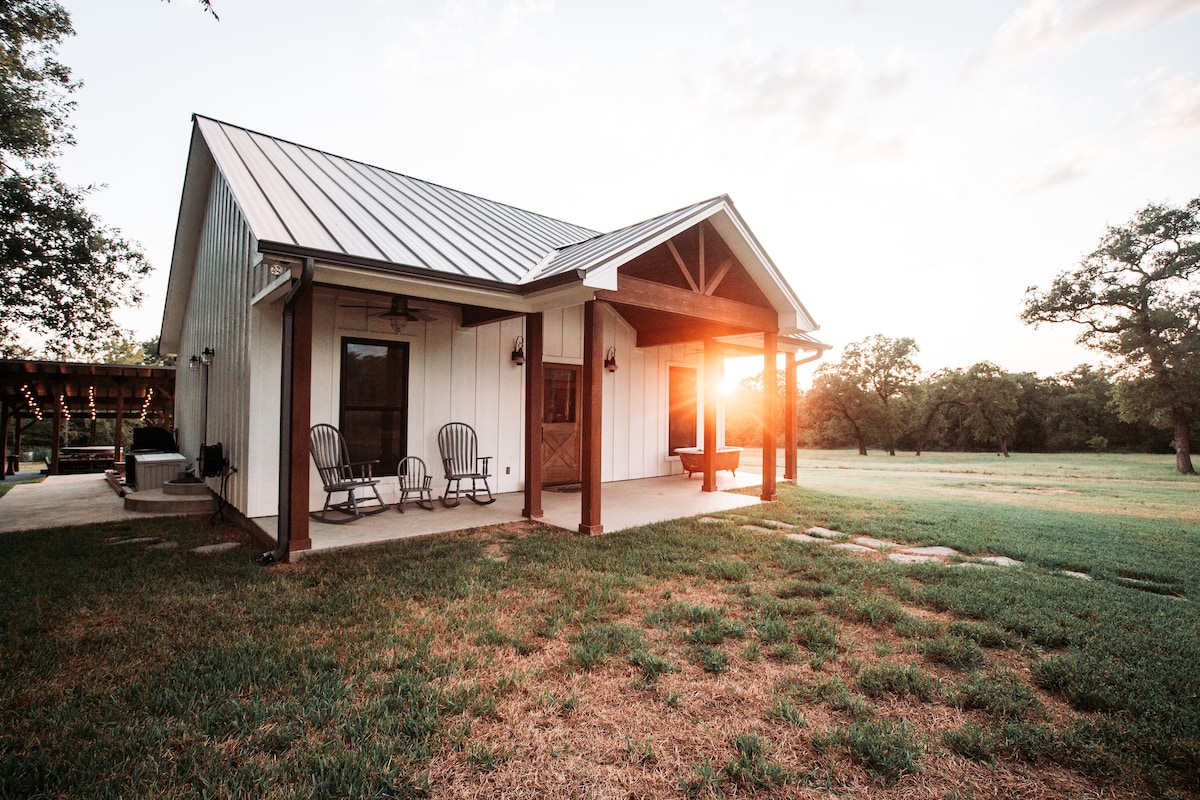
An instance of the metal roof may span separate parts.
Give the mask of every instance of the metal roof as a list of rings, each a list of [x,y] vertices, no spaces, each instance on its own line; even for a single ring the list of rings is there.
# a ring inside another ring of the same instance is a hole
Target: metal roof
[[[259,239],[327,252],[333,256],[372,259],[431,271],[505,283],[519,283],[551,250],[597,236],[595,231],[197,115],[194,122],[228,183],[254,235]]]

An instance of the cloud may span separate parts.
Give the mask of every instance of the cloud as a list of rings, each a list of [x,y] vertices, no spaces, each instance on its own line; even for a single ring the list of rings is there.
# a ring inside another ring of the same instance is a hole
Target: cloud
[[[999,28],[996,37],[996,49],[1014,56],[1024,56],[1045,50],[1068,46],[1088,38],[1121,29],[1154,27],[1192,13],[1200,12],[1200,0],[1081,0],[1066,3],[1062,0],[1031,0],[1015,11]]]
[[[1089,148],[1067,148],[1065,152],[1052,158],[1043,165],[1039,172],[1026,180],[1019,190],[1018,194],[1034,194],[1054,189],[1064,185],[1085,179],[1091,172],[1093,163],[1096,159],[1095,151]]]
[[[1148,142],[1153,145],[1166,145],[1200,133],[1200,82],[1191,73],[1172,76],[1159,83],[1151,93],[1150,104],[1158,113],[1153,116],[1148,124]]]

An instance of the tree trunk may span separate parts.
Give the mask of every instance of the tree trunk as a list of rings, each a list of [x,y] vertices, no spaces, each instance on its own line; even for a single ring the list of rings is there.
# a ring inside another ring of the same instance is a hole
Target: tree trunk
[[[1007,441],[1007,437],[1001,437],[999,440],[1000,451],[1002,456],[1006,458],[1010,457]]]
[[[1181,407],[1176,407],[1173,411],[1174,428],[1175,434],[1173,444],[1176,450],[1176,467],[1178,474],[1196,474],[1190,455],[1190,426],[1187,411]]]
[[[865,442],[861,437],[858,437],[858,454],[861,456],[867,456],[868,454]]]

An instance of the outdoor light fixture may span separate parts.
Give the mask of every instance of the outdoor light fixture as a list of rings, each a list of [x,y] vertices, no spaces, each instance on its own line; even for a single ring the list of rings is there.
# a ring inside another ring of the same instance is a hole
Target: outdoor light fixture
[[[516,365],[521,365],[525,363],[526,359],[524,349],[524,340],[522,336],[518,336],[514,342],[511,358],[512,362]]]
[[[215,352],[211,347],[206,347],[202,352],[200,358],[200,363],[205,366],[211,366]]]
[[[616,359],[615,346],[609,346],[604,362],[604,368],[611,373],[617,371],[618,367]]]
[[[190,371],[198,371],[200,366],[200,357],[196,355],[193,355],[189,357],[188,367]]]

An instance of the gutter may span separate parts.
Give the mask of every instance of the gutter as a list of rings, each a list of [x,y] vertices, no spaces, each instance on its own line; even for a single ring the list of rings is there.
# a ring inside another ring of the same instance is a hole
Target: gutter
[[[292,477],[291,456],[293,443],[292,434],[293,357],[294,341],[295,305],[304,292],[311,290],[315,273],[315,260],[311,257],[304,257],[300,278],[291,288],[284,299],[283,312],[280,435],[280,455],[277,542],[275,549],[264,553],[260,561],[264,566],[276,563],[285,563],[289,560],[290,546]]]

